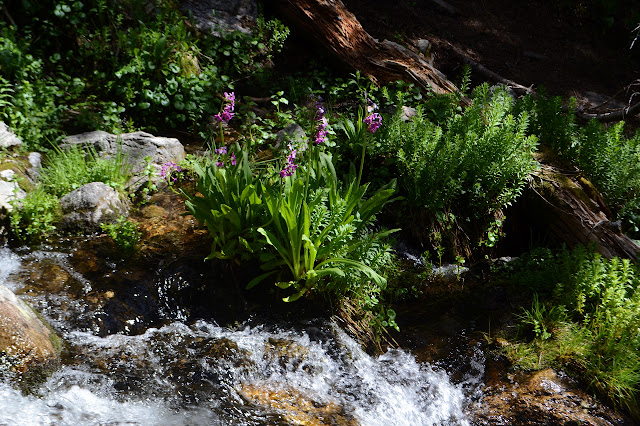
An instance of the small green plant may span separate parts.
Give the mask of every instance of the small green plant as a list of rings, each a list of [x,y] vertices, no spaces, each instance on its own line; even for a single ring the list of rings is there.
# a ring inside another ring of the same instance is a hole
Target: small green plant
[[[156,169],[152,161],[151,157],[147,156],[144,159],[144,167],[141,173],[144,177],[147,180],[142,189],[142,195],[143,199],[147,199],[152,194],[158,190],[157,184],[155,183],[155,179],[157,175]]]
[[[378,249],[378,240],[393,231],[377,232],[373,238],[367,228],[395,190],[392,183],[364,199],[369,184],[359,185],[354,175],[343,189],[337,177],[330,154],[324,152],[328,123],[323,105],[317,101],[312,141],[300,142],[300,146],[289,145],[285,150],[288,154],[285,161],[272,161],[265,168],[251,158],[246,145],[222,146],[214,150],[202,165],[195,164],[193,168],[198,180],[193,194],[184,193],[187,208],[199,221],[207,226],[214,240],[209,258],[235,259],[250,256],[258,259],[265,273],[249,282],[249,289],[270,276],[277,276],[277,285],[283,289],[293,288],[293,293],[284,300],[294,301],[313,289],[323,293],[344,294],[354,287],[341,277],[363,275],[378,288],[384,287],[385,279],[371,267],[382,263],[369,255]],[[228,121],[232,115],[232,106],[220,113],[220,121]],[[226,94],[227,100],[236,98],[232,94]]]
[[[11,201],[13,209],[10,213],[10,220],[12,231],[20,241],[30,243],[37,242],[53,234],[56,229],[55,222],[60,218],[60,206],[58,198],[54,195],[47,193],[42,186],[38,186],[33,191],[29,192],[24,199]]]
[[[102,230],[107,233],[114,242],[118,248],[123,254],[128,255],[133,254],[136,250],[141,239],[142,234],[138,229],[138,225],[130,220],[123,216],[120,216],[115,223],[107,223],[101,224]]]
[[[252,253],[254,249],[251,244],[254,240],[251,235],[265,222],[264,218],[263,203],[259,192],[261,188],[260,182],[251,169],[247,152],[236,149],[232,152],[234,160],[225,161],[219,157],[226,154],[215,154],[215,158],[203,158],[203,164],[195,163],[191,166],[197,179],[194,193],[181,192],[186,200],[186,206],[190,213],[201,223],[205,224],[214,240],[208,258],[236,259],[244,252]]]
[[[123,192],[130,177],[130,167],[120,148],[114,156],[99,156],[93,147],[83,148],[77,145],[64,148],[55,147],[46,160],[40,178],[43,189],[57,197],[61,197],[85,184],[93,182],[102,182],[119,191]]]

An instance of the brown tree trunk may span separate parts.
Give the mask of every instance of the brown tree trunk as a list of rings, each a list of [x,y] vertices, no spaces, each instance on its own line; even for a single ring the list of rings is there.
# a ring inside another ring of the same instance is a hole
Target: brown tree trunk
[[[367,33],[353,14],[349,12],[341,0],[270,0],[286,18],[288,24],[306,33],[310,33],[315,39],[332,53],[353,68],[372,78],[380,85],[400,80],[411,82],[426,90],[432,89],[437,94],[451,93],[459,90],[442,73],[428,63],[424,57],[394,42],[387,40],[380,42]]]

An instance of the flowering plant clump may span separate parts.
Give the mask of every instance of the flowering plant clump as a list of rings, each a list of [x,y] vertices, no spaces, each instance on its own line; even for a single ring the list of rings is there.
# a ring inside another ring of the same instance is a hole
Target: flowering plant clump
[[[169,183],[175,183],[178,179],[178,175],[184,171],[179,165],[174,162],[167,162],[162,165],[161,169],[160,176],[164,179]]]
[[[290,152],[287,158],[287,162],[284,168],[279,173],[281,177],[292,176],[296,169],[297,169],[298,165],[294,162],[297,154],[297,150],[290,144],[288,144]]]
[[[326,141],[328,121],[325,116],[325,112],[326,112],[322,103],[322,98],[318,98],[315,104],[316,112],[316,121],[318,122],[316,130],[316,134],[315,141],[316,145],[320,145],[322,143]]]
[[[213,238],[210,255],[206,258],[234,259],[238,261],[249,256],[259,260],[264,273],[253,279],[246,287],[250,288],[268,277],[278,276],[277,286],[290,294],[282,300],[294,301],[310,291],[336,291],[336,287],[326,283],[326,278],[359,276],[379,289],[385,286],[385,279],[370,266],[368,249],[362,235],[395,190],[390,186],[384,187],[364,200],[369,184],[361,185],[352,178],[350,183],[343,185],[335,171],[330,153],[325,152],[328,130],[328,122],[325,109],[320,99],[315,100],[314,131],[310,133],[310,141],[286,144],[281,162],[277,167],[263,167],[251,156],[250,145],[224,145],[223,124],[232,116],[235,94],[224,93],[228,103],[215,118],[219,121],[221,138],[209,157],[201,164],[194,164],[194,174],[199,178],[192,194],[183,190],[187,208],[198,220],[206,225]],[[363,120],[359,118],[360,127],[364,126]],[[389,233],[383,231],[381,238]],[[300,166],[304,173],[297,171]]]
[[[220,122],[228,123],[232,119],[234,115],[235,103],[235,92],[224,92],[224,96],[226,100],[226,103],[221,112],[215,115],[214,114],[214,119]]]

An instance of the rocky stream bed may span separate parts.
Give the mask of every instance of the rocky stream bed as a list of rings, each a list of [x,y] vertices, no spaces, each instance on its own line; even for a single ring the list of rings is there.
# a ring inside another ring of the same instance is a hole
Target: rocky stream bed
[[[482,337],[484,319],[512,297],[501,288],[483,291],[469,280],[443,282],[428,297],[419,299],[400,313],[402,332],[394,336],[401,346],[379,355],[369,355],[330,318],[305,314],[283,315],[229,290],[222,265],[202,262],[208,246],[208,238],[189,216],[184,216],[181,199],[170,191],[158,193],[134,217],[143,231],[143,244],[135,258],[123,260],[107,236],[59,239],[37,249],[18,247],[0,249],[0,283],[36,309],[65,343],[57,364],[46,376],[5,372],[1,387],[1,424],[325,424],[329,425],[534,424],[630,424],[624,418],[587,395],[560,371],[515,372]]]

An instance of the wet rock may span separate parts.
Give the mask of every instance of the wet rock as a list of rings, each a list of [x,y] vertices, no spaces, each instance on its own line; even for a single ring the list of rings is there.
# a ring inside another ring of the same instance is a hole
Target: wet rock
[[[143,132],[138,132],[116,135],[101,131],[93,131],[65,138],[63,147],[72,145],[91,146],[101,155],[114,156],[120,152],[126,159],[134,176],[129,184],[134,191],[148,182],[148,177],[143,172],[147,164],[144,158],[148,158],[150,163],[155,170],[154,180],[161,181],[160,172],[163,164],[170,162],[178,163],[184,159],[185,154],[184,147],[177,139],[156,136]]]
[[[0,374],[7,372],[12,373],[25,373],[55,367],[59,361],[59,355],[62,349],[62,341],[40,318],[36,312],[4,285],[0,285]]]
[[[9,128],[5,123],[0,121],[0,148],[17,147],[21,146],[22,142]]]
[[[263,384],[242,384],[239,393],[249,403],[277,412],[289,425],[321,425],[354,426],[359,424],[355,418],[346,412],[343,407],[331,401],[319,401],[305,394],[301,391],[290,387],[277,387],[271,384],[265,383]]]
[[[466,273],[469,269],[469,268],[456,264],[448,264],[440,266],[432,266],[432,273],[437,277],[447,280],[456,280],[460,278],[462,274]]]
[[[294,369],[304,362],[308,355],[308,349],[300,344],[290,340],[271,338],[266,342],[265,349],[265,354],[267,358],[273,362],[277,362],[284,368],[290,366]]]
[[[619,425],[632,424],[614,411],[601,404],[578,388],[566,378],[559,375],[552,368],[531,373],[509,385],[504,382],[496,389],[490,388],[485,389],[485,395],[477,411],[475,425],[508,425],[512,424],[525,425],[573,425]]]
[[[256,0],[187,0],[181,2],[181,8],[186,11],[192,14],[197,28],[201,31],[211,33],[217,36],[222,31],[237,31],[249,33],[258,16],[258,8]]]
[[[101,182],[94,182],[82,186],[63,197],[60,202],[63,213],[63,217],[61,222],[64,229],[89,233],[100,230],[100,224],[114,222],[118,217],[129,214],[127,205],[117,191],[109,186]]]
[[[8,152],[4,152],[0,159],[0,219],[3,213],[9,212],[14,208],[11,204],[12,201],[20,200],[26,197],[26,192],[24,188],[30,188],[36,181],[39,174],[40,156],[38,153],[31,153],[27,155]]]

